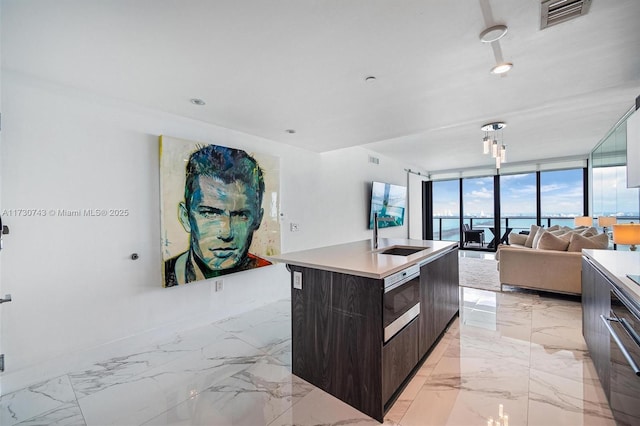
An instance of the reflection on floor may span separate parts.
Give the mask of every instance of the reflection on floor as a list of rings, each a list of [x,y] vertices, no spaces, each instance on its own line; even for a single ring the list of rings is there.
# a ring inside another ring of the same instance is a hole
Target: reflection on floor
[[[240,316],[183,333],[173,340],[138,353],[123,352],[121,356],[103,361],[84,371],[76,371],[0,398],[0,424],[5,425],[255,425],[378,424],[374,420],[291,374],[289,301],[283,300]],[[385,425],[416,425],[615,425],[581,334],[581,307],[578,301],[518,293],[499,293],[461,287],[461,313],[385,417]]]

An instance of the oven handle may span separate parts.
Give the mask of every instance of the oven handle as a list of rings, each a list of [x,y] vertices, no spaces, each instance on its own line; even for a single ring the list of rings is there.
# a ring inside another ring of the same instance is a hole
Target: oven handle
[[[419,316],[420,312],[420,303],[416,303],[413,307],[399,317],[386,327],[384,329],[384,344],[388,341],[394,336],[415,318]]]
[[[621,340],[609,322],[620,322],[614,318],[605,317],[604,315],[600,315],[601,319],[621,351],[627,362],[634,372],[636,376],[640,376],[640,370]]]

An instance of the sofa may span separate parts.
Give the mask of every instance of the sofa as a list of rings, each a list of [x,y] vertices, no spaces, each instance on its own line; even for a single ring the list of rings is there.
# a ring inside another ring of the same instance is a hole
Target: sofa
[[[583,248],[606,249],[610,243],[607,234],[600,233],[594,228],[579,227],[573,228],[555,226],[548,228],[539,227],[532,225],[528,235],[514,234],[509,234],[509,245],[500,245],[496,254],[501,288],[506,285],[558,293],[577,295],[581,294],[581,253]]]

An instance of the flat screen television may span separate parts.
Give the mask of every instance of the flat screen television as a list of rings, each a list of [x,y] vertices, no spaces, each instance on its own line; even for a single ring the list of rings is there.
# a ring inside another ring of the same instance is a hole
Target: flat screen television
[[[379,228],[398,226],[402,226],[404,222],[404,218],[406,207],[406,197],[407,192],[406,187],[374,181],[372,185],[370,213],[369,218],[369,229],[373,229],[374,213],[378,212],[378,218],[388,219],[384,221],[379,221]]]

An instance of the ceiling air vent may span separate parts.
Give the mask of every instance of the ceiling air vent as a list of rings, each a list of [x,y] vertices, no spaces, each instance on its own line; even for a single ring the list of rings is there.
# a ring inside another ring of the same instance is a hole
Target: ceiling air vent
[[[591,4],[591,0],[543,0],[541,4],[541,29],[564,22],[571,19],[578,17],[587,13]]]

